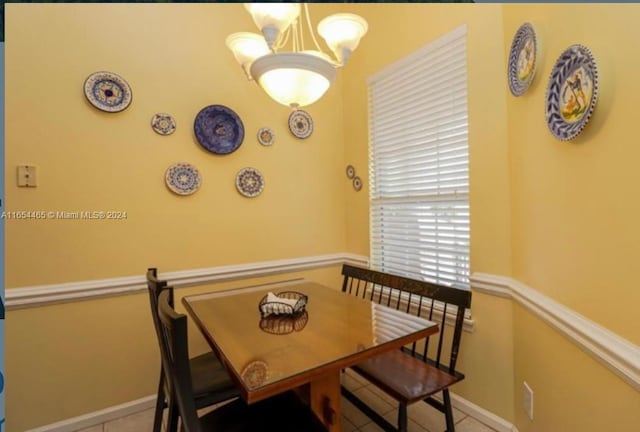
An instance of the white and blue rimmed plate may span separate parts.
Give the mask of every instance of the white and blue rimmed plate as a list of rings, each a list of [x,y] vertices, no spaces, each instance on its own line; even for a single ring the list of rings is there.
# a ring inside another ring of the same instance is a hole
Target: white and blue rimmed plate
[[[535,30],[530,23],[523,23],[515,33],[510,50],[508,65],[508,82],[511,93],[515,96],[520,96],[528,89],[534,77],[536,70],[536,66],[538,46]]]
[[[105,71],[100,71],[92,74],[85,80],[84,87],[84,92],[87,99],[94,107],[106,112],[117,112],[122,111],[130,105],[132,98],[132,92],[128,83],[120,76],[114,73]]]
[[[545,115],[547,124],[552,134],[558,139],[564,141],[575,138],[585,127],[591,116],[596,103],[598,91],[598,75],[596,62],[590,50],[583,45],[575,44],[566,49],[557,60],[553,68],[550,76],[545,99]]]

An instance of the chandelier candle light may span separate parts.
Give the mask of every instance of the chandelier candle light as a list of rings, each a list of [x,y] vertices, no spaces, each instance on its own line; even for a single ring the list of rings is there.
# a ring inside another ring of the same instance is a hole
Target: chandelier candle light
[[[334,54],[335,59],[326,54],[320,49],[312,28],[307,4],[291,3],[245,3],[244,5],[263,35],[247,32],[233,33],[227,37],[226,44],[242,67],[248,79],[254,79],[276,102],[296,109],[313,103],[321,98],[335,80],[337,73],[336,69],[343,66],[368,30],[367,22],[360,16],[348,13],[338,13],[324,18],[318,25],[318,31]],[[306,21],[316,50],[306,50],[304,46],[303,32],[300,26],[302,9],[306,17]],[[283,50],[291,40],[291,51]]]

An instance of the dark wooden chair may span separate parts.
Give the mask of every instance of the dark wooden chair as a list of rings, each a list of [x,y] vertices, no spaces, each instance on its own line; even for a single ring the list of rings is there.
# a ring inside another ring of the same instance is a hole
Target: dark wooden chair
[[[195,403],[198,409],[207,407],[221,402],[239,396],[239,391],[224,367],[212,351],[189,359]],[[160,374],[154,419],[153,432],[160,432],[161,428],[164,409],[168,407],[167,428],[168,432],[176,431],[178,418],[176,414],[175,399],[168,391],[168,386],[165,380],[164,374],[161,369]],[[160,349],[162,351],[162,326],[158,314],[158,298],[163,291],[167,292],[169,302],[172,307],[174,303],[172,287],[167,286],[167,282],[158,279],[156,268],[149,268],[146,275],[152,316]]]
[[[197,415],[191,366],[188,356],[187,325],[186,315],[176,313],[170,301],[170,293],[165,290],[160,295],[158,302],[158,315],[161,321],[163,350],[162,350],[163,372],[171,394],[175,395],[176,403],[180,414],[182,430],[189,432],[246,432],[269,431],[294,432],[326,432],[324,426],[320,423],[307,405],[293,392],[284,393],[250,405],[240,399],[236,399],[217,408],[202,417]]]
[[[371,301],[426,318],[439,324],[439,333],[409,346],[377,356],[357,365],[353,369],[399,402],[397,428],[372,409],[346,388],[342,387],[342,394],[376,423],[386,431],[407,431],[407,406],[413,402],[423,401],[444,413],[448,432],[455,432],[449,387],[465,378],[456,367],[464,321],[465,311],[471,305],[471,294],[469,290],[449,287],[344,264],[342,271],[344,277],[342,291]],[[441,392],[442,401],[432,397]]]

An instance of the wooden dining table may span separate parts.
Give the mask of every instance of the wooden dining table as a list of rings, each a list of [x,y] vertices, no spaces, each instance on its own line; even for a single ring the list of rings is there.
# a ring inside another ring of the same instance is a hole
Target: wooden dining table
[[[249,404],[289,390],[296,390],[307,399],[312,410],[330,432],[341,432],[340,379],[342,370],[378,354],[401,347],[438,331],[436,323],[367,300],[344,294],[338,289],[305,280],[295,280],[278,283],[186,296],[182,301],[186,309],[214,351],[237,384],[242,398]],[[263,317],[259,309],[259,302],[270,292],[276,294],[291,291],[308,296],[305,310],[293,315],[270,315]]]

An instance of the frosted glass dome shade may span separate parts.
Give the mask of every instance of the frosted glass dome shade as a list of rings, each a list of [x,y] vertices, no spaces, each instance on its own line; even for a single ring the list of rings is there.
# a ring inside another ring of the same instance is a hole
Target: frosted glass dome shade
[[[368,25],[365,19],[355,14],[345,13],[338,13],[330,16],[322,20],[318,25],[318,32],[325,40],[327,44],[333,52],[340,63],[344,64],[350,55],[358,46],[361,39],[368,31]]]
[[[265,91],[275,100],[281,104],[295,108],[309,105],[320,99],[335,80],[337,73],[332,64],[322,58],[312,55],[301,53],[283,53],[266,55],[254,61],[250,69],[251,74]]]

